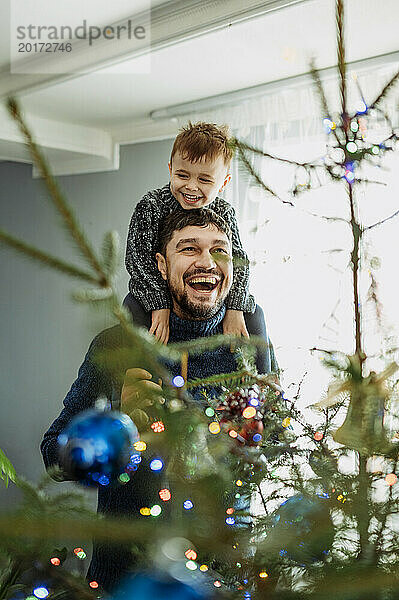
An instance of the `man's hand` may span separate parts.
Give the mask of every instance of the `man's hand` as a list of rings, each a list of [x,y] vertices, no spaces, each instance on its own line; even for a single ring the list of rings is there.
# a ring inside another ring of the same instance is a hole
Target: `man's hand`
[[[169,325],[170,309],[160,309],[152,311],[152,323],[150,328],[149,333],[154,335],[160,342],[166,345],[168,343],[169,335]]]
[[[151,380],[153,376],[148,371],[138,368],[133,368],[126,371],[123,385],[121,393],[121,411],[128,414],[140,431],[145,428],[150,419],[144,409],[153,404],[155,400],[162,401],[162,390],[161,386]]]
[[[223,333],[228,334],[241,336],[249,338],[249,334],[247,330],[244,318],[242,311],[228,309],[223,320]]]

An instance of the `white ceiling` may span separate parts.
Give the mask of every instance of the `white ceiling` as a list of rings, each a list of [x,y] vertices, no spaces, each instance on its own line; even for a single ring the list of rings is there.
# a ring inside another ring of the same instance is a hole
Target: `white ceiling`
[[[162,21],[153,21],[153,50],[105,68],[97,64],[95,72],[72,77],[52,76],[45,81],[26,75],[12,76],[4,65],[8,63],[7,9],[3,0],[0,13],[0,66],[0,91],[4,94],[16,91],[38,140],[44,147],[56,173],[70,173],[119,168],[119,144],[166,137],[174,134],[177,125],[171,120],[152,120],[149,114],[155,110],[270,82],[294,77],[307,72],[310,57],[315,56],[319,68],[332,67],[336,61],[334,0],[266,0],[262,2],[247,0],[244,9],[238,10],[240,3],[235,0],[206,0],[209,10],[201,11],[199,0],[173,1],[152,0],[153,15],[162,10]],[[353,62],[398,51],[399,0],[346,0],[346,18],[347,62]],[[0,159],[29,161],[19,145],[21,141],[6,112],[0,113]],[[135,11],[127,11],[129,4],[139,10],[140,3],[117,1],[102,16],[116,22]],[[139,73],[140,65],[144,70],[150,64],[149,73]]]

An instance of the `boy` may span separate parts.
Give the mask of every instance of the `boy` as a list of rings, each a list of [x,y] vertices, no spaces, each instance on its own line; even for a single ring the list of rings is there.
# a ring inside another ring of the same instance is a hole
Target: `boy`
[[[155,260],[156,244],[163,220],[171,211],[190,210],[206,206],[212,209],[226,221],[232,232],[233,256],[238,264],[234,268],[234,276],[232,288],[226,302],[226,313],[223,323],[223,333],[247,336],[251,333],[259,335],[259,324],[251,321],[250,315],[255,312],[255,299],[248,293],[249,277],[248,258],[241,244],[234,208],[217,195],[231,179],[229,169],[233,154],[229,139],[227,126],[218,126],[214,124],[199,122],[194,125],[190,123],[180,131],[174,142],[169,165],[170,183],[162,188],[148,192],[137,205],[131,219],[127,241],[126,266],[130,276],[129,289],[131,294],[144,309],[152,312],[152,323],[149,331],[162,343],[167,344],[169,336],[169,321],[171,301],[167,287],[158,270]],[[247,313],[245,323],[243,312]]]

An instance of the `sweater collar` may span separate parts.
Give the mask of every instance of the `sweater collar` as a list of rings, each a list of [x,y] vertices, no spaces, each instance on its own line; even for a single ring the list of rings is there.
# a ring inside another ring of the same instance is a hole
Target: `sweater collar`
[[[216,330],[218,329],[225,315],[226,309],[224,304],[219,311],[211,318],[203,320],[194,320],[182,319],[173,312],[170,315],[170,325],[171,337],[177,340],[185,341],[196,338],[210,336],[220,332]]]

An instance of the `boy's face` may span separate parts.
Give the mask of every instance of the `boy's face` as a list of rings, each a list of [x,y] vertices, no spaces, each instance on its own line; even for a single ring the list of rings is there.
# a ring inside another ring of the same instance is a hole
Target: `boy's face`
[[[219,156],[212,160],[204,156],[196,163],[184,158],[178,152],[173,156],[172,163],[169,163],[171,192],[183,209],[189,210],[203,207],[211,203],[216,197],[218,193],[230,180],[230,176],[222,156]]]

